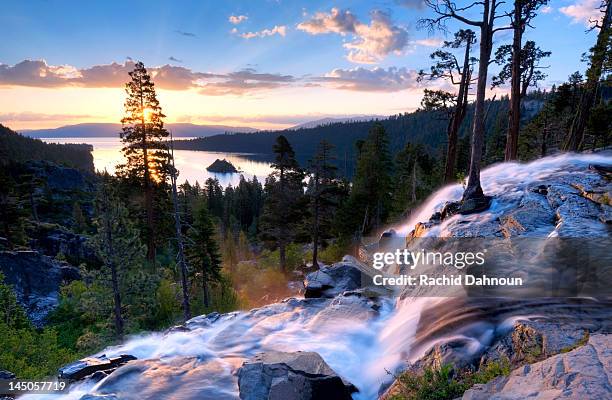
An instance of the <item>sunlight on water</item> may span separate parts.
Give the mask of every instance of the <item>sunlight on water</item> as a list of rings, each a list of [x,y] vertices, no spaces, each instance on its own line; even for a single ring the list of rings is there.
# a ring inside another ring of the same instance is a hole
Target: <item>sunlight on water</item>
[[[234,187],[238,184],[241,174],[221,174],[208,172],[205,168],[218,159],[228,159],[249,181],[254,175],[263,184],[267,175],[271,172],[270,163],[251,159],[244,155],[233,153],[222,153],[199,151],[175,150],[175,163],[180,172],[178,182],[189,181],[192,185],[197,181],[202,185],[208,177],[214,177],[218,179],[221,185],[225,187],[231,183]],[[106,170],[113,175],[116,165],[125,161],[120,150],[122,146],[119,138],[93,138],[50,138],[41,140],[56,143],[85,143],[93,145],[94,149],[93,154],[95,168],[99,171]]]

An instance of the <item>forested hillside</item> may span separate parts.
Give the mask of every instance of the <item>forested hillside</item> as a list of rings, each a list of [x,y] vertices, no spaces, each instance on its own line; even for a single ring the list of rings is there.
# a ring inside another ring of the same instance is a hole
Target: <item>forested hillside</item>
[[[0,164],[15,163],[19,163],[29,161],[47,161],[88,171],[94,171],[93,157],[91,153],[93,149],[92,145],[82,144],[58,144],[46,143],[38,139],[34,139],[25,137],[0,124]]]
[[[269,154],[277,137],[283,134],[294,147],[298,161],[304,165],[315,151],[319,142],[324,139],[335,146],[338,157],[337,164],[342,172],[347,169],[350,176],[354,172],[351,167],[355,160],[357,150],[356,143],[366,138],[373,121],[358,121],[333,123],[312,128],[278,131],[265,131],[254,133],[243,133],[220,135],[204,138],[178,141],[174,144],[176,149]],[[398,153],[407,143],[422,144],[431,155],[439,156],[446,142],[446,118],[441,112],[420,110],[412,113],[399,114],[379,121],[387,133],[392,154]],[[507,113],[508,101],[504,99],[488,102],[487,132],[494,133],[500,114],[503,119]],[[472,122],[473,107],[468,107],[468,113],[460,129],[460,137],[467,136]]]

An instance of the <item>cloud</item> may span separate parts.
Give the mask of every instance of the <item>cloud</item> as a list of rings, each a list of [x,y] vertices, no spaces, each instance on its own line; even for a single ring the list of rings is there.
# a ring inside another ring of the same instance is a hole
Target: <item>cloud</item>
[[[235,25],[237,25],[247,20],[248,18],[247,16],[243,15],[231,15],[228,20],[229,20],[229,22]]]
[[[200,87],[201,93],[209,95],[226,95],[230,94],[237,95],[247,92],[252,92],[260,90],[269,90],[290,85],[298,80],[292,76],[266,73],[259,73],[251,68],[246,68],[238,71],[226,74],[223,79],[218,81],[205,83]]]
[[[198,36],[194,33],[180,30],[176,29],[175,32],[180,35],[188,37],[196,37]]]
[[[134,68],[134,61],[127,61],[123,64],[115,63],[93,66],[88,68],[78,69],[70,65],[58,66],[49,65],[43,60],[25,60],[14,65],[0,64],[0,86],[23,86],[49,88],[62,87],[111,88],[121,88],[129,79],[128,73]],[[204,94],[213,95],[221,95],[228,94],[241,95],[260,90],[276,88],[293,84],[297,80],[293,76],[258,72],[254,68],[249,68],[222,74],[195,71],[181,66],[164,65],[157,67],[147,68],[158,88],[170,90],[184,90],[195,89]]]
[[[240,33],[236,28],[232,28],[231,33],[235,34],[245,39],[260,38],[277,35],[284,37],[286,34],[287,28],[284,24],[280,26],[276,25],[270,29],[265,29],[260,31]]]
[[[572,19],[571,23],[574,24],[579,23],[583,23],[587,26],[591,26],[593,21],[597,21],[601,20],[603,15],[600,11],[601,0],[578,0],[575,4],[565,7],[559,8],[559,11]]]
[[[183,61],[172,56],[171,56],[167,59],[170,61],[181,63],[183,62]]]
[[[440,47],[444,42],[444,40],[439,38],[429,38],[425,39],[421,39],[411,42],[417,45],[429,47]]]
[[[347,59],[352,62],[370,64],[377,63],[390,54],[400,54],[408,44],[408,34],[405,28],[393,24],[388,13],[377,10],[371,11],[371,21],[369,25],[361,22],[348,10],[342,10],[333,7],[329,13],[316,13],[312,18],[297,25],[298,29],[313,35],[335,33],[343,36],[352,35],[353,40],[342,45],[348,50]]]
[[[313,18],[297,25],[298,29],[314,35],[329,33],[335,33],[343,35],[356,32],[355,26],[359,23],[355,15],[348,10],[340,10],[336,8],[332,8],[330,13],[317,12]]]
[[[543,8],[542,6],[541,12],[544,14],[549,14],[555,10],[550,6],[544,6]]]
[[[335,69],[321,77],[314,78],[314,81],[327,84],[337,89],[359,91],[390,92],[394,92],[418,87],[417,80],[418,72],[404,68],[390,67],[386,69],[378,67],[371,69],[360,67],[350,69]]]
[[[49,114],[30,112],[20,112],[16,113],[0,113],[0,121],[5,122],[27,122],[50,121],[58,121],[71,120],[88,119],[95,118],[95,116],[83,114]]]

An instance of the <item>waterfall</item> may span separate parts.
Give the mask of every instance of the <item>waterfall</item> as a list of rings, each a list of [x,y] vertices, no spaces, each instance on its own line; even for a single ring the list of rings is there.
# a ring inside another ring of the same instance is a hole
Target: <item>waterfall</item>
[[[380,386],[393,379],[387,371],[394,373],[407,361],[413,360],[435,342],[453,338],[468,341],[468,350],[475,352],[491,343],[493,337],[510,328],[517,319],[568,313],[568,305],[551,302],[498,300],[479,303],[471,299],[457,298],[413,297],[379,299],[376,308],[366,306],[364,300],[349,296],[339,296],[334,299],[291,299],[248,311],[196,317],[187,324],[191,330],[144,334],[130,337],[121,345],[108,348],[99,354],[110,356],[130,353],[138,358],[100,382],[94,383],[87,381],[74,385],[69,393],[63,396],[27,395],[22,399],[80,399],[84,394],[99,391],[103,393],[117,393],[120,399],[154,399],[172,393],[172,399],[192,399],[201,398],[234,399],[238,396],[235,372],[245,360],[259,352],[268,350],[289,351],[316,351],[339,374],[357,386],[360,391],[353,396],[357,400],[376,400]],[[482,185],[486,194],[494,196],[490,210],[477,214],[451,217],[428,230],[427,236],[451,236],[456,226],[477,228],[498,218],[509,210],[516,208],[528,189],[541,183],[563,182],[566,177],[588,181],[595,173],[588,168],[590,164],[612,165],[611,154],[569,154],[544,158],[530,163],[505,163],[494,165],[482,171]],[[415,224],[426,221],[447,202],[460,199],[463,186],[456,184],[443,187],[432,195],[406,222],[394,228],[404,236],[414,229]],[[579,234],[585,230],[609,236],[608,229],[593,222],[593,227],[570,227],[566,232]],[[553,237],[560,227],[553,224],[527,233],[537,237]],[[583,312],[591,307],[582,303],[576,306]],[[593,314],[599,309],[593,304]]]

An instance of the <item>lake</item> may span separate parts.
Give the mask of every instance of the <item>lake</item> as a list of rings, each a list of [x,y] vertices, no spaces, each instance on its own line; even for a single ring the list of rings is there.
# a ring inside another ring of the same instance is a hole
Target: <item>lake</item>
[[[179,173],[178,183],[188,181],[193,185],[196,181],[203,184],[208,177],[217,178],[222,186],[226,188],[230,183],[233,187],[238,183],[241,175],[250,180],[255,175],[263,185],[267,175],[271,172],[270,163],[255,159],[254,155],[235,153],[223,153],[200,151],[175,150],[175,163]],[[107,170],[112,175],[115,171],[115,166],[124,161],[121,151],[121,139],[104,137],[78,138],[70,138],[41,138],[41,140],[51,143],[85,143],[93,145],[93,155],[95,168],[99,171]],[[229,160],[241,172],[232,174],[210,173],[205,168],[213,163],[217,158]]]

